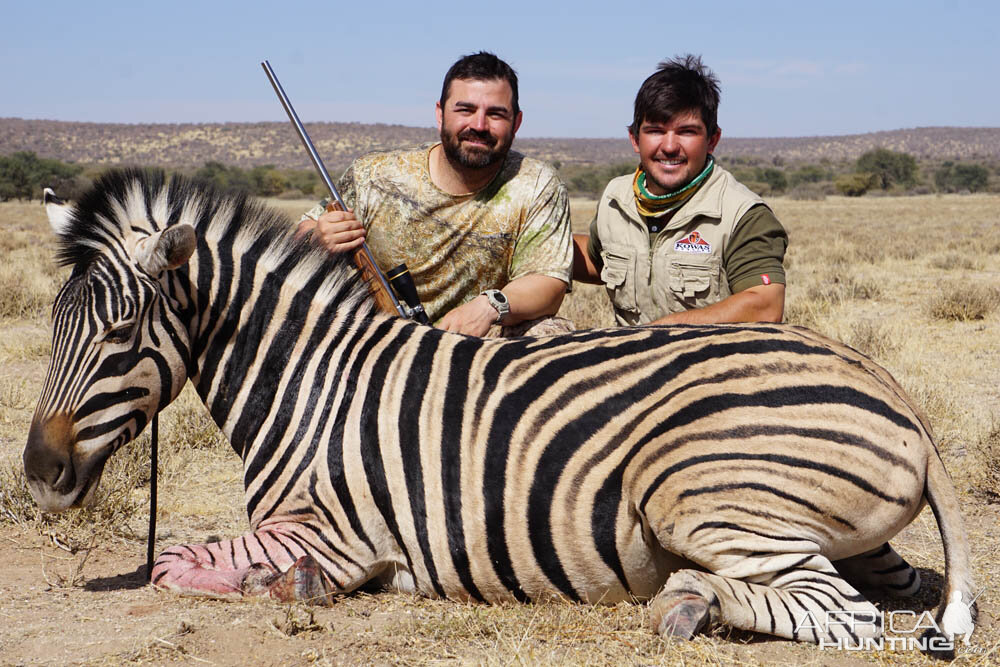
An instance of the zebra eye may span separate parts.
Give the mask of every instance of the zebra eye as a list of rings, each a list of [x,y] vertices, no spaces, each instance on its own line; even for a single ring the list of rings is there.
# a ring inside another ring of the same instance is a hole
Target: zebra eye
[[[132,337],[134,326],[133,324],[127,324],[111,330],[104,335],[102,342],[106,342],[114,344],[123,344],[128,342]]]

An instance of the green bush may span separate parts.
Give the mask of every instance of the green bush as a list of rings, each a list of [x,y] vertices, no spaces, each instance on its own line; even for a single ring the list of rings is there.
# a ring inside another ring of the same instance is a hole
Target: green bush
[[[288,179],[272,165],[264,165],[252,168],[250,175],[250,179],[253,185],[253,193],[260,196],[275,196],[279,194],[289,187]]]
[[[772,167],[737,167],[730,171],[736,179],[761,196],[780,193],[786,190],[788,186],[788,180],[783,170]]]
[[[984,165],[946,162],[935,172],[935,183],[939,190],[950,192],[968,191],[973,192],[986,190],[989,182],[989,169]]]
[[[43,188],[50,187],[63,196],[69,196],[68,190],[77,188],[76,178],[84,169],[78,165],[66,164],[54,159],[38,158],[35,153],[23,151],[14,153],[8,156],[0,156],[0,201],[7,201],[13,199],[29,199],[41,196]]]
[[[306,195],[313,195],[319,183],[319,178],[316,172],[312,170],[289,170],[285,172],[290,188],[295,189]]]
[[[279,169],[272,165],[260,165],[247,170],[210,160],[193,173],[194,178],[208,182],[225,191],[239,190],[258,196],[277,196],[292,189],[304,195],[313,195],[320,180],[314,170],[301,170]]]
[[[574,194],[584,196],[599,197],[610,180],[622,175],[633,173],[637,164],[629,162],[622,162],[608,165],[562,165],[560,173],[570,192]]]
[[[872,174],[866,173],[841,174],[834,181],[834,185],[838,192],[846,196],[853,197],[861,196],[868,192],[878,181],[878,177]]]
[[[832,180],[832,171],[816,165],[805,165],[789,174],[789,184],[792,188],[805,184],[813,184]]]
[[[877,186],[884,190],[888,190],[894,185],[912,186],[916,181],[917,163],[914,157],[906,153],[896,152],[881,147],[867,152],[860,156],[856,164],[856,172],[860,174],[871,174],[876,178],[872,187]]]
[[[248,174],[238,167],[226,165],[216,161],[208,161],[192,175],[196,179],[205,181],[223,190],[240,190],[253,192],[253,183]]]
[[[772,193],[778,193],[782,192],[787,188],[788,182],[784,172],[780,169],[774,168],[764,168],[759,170],[759,179],[769,185]]]

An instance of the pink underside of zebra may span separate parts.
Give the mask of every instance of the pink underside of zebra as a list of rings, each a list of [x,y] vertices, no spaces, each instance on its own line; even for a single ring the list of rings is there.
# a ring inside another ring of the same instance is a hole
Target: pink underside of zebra
[[[780,325],[650,327],[578,332],[563,336],[490,341],[457,335],[373,313],[370,301],[345,264],[291,237],[289,222],[252,203],[154,174],[114,172],[69,210],[50,202],[50,216],[62,242],[62,262],[75,268],[54,307],[53,359],[23,456],[31,491],[42,507],[56,511],[92,498],[104,462],[191,382],[242,460],[251,533],[231,541],[171,547],[160,555],[151,574],[155,586],[182,594],[232,598],[256,595],[330,603],[338,595],[374,583],[432,596],[489,602],[558,598],[594,603],[648,598],[653,630],[687,638],[718,623],[805,641],[880,636],[877,609],[864,594],[911,595],[920,584],[918,574],[886,542],[930,503],[942,532],[948,570],[938,617],[946,635],[970,634],[975,614],[968,548],[956,498],[923,416],[886,371],[856,352],[805,329]],[[872,615],[862,628],[804,628],[801,619],[832,610]]]

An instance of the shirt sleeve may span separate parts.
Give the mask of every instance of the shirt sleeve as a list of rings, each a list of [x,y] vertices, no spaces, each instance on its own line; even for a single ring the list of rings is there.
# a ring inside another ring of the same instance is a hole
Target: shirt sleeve
[[[786,280],[783,265],[783,259],[788,243],[787,233],[767,205],[758,204],[745,213],[738,223],[723,256],[730,289],[734,293],[759,285],[774,283],[785,284]]]
[[[570,213],[567,188],[554,173],[549,173],[541,189],[530,205],[525,222],[516,239],[511,261],[510,280],[532,274],[544,275],[556,278],[570,285],[572,272],[572,242]]]
[[[355,175],[356,162],[353,162],[345,171],[338,182],[337,187],[342,198],[349,209],[355,209],[357,200],[357,191]]]

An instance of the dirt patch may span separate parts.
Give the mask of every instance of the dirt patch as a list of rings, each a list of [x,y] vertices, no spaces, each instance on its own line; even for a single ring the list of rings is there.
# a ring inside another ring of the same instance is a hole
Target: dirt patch
[[[633,603],[606,607],[553,603],[533,605],[468,605],[389,593],[348,595],[329,609],[260,601],[224,602],[179,597],[155,591],[145,583],[144,547],[140,541],[114,540],[71,554],[34,529],[0,524],[0,600],[0,664],[11,665],[192,663],[224,665],[481,663],[486,664],[667,664],[711,662],[717,664],[933,664],[916,651],[872,651],[848,654],[746,633],[729,632],[684,643],[663,642],[645,627],[645,606]],[[961,664],[997,665],[1000,633],[996,590],[989,584],[1000,574],[994,548],[1000,541],[1000,507],[970,503],[965,515],[973,544],[973,560],[980,585],[988,585],[980,600],[980,617],[971,652],[960,655]],[[897,549],[920,570],[926,585],[916,598],[883,602],[887,609],[935,609],[940,590],[942,559],[934,518],[928,510],[893,542]]]

